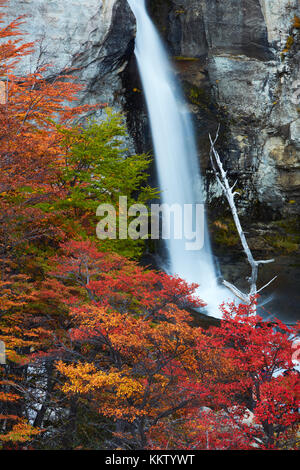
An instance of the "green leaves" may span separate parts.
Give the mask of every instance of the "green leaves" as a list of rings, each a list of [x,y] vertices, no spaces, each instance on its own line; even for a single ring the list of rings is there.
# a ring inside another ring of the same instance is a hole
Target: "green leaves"
[[[80,126],[69,129],[57,126],[63,137],[61,145],[64,153],[64,162],[61,172],[60,186],[64,195],[51,206],[56,209],[64,212],[64,214],[80,223],[87,229],[87,224],[89,225],[88,234],[94,236],[97,220],[95,216],[97,207],[101,204],[106,203],[112,204],[118,213],[119,196],[127,196],[128,206],[137,203],[144,204],[157,197],[158,191],[148,185],[148,170],[151,163],[151,158],[148,154],[136,155],[131,155],[126,145],[126,138],[127,134],[123,116],[108,109],[106,113],[106,118],[100,123],[91,120],[86,127]],[[109,249],[130,257],[139,257],[144,245],[144,241],[120,240],[106,240],[104,249]]]
[[[152,159],[147,155],[130,155],[126,146],[126,130],[122,115],[108,111],[106,119],[100,124],[91,120],[86,128],[78,127],[71,130],[62,130],[64,137],[62,145],[66,152],[65,165],[62,172],[62,183],[68,190],[68,197],[78,206],[87,207],[86,201],[82,206],[82,200],[88,201],[92,209],[102,202],[116,202],[121,194],[134,201],[145,202],[156,195],[156,191],[147,185],[148,175],[147,171]],[[133,194],[139,190],[139,195],[134,197]]]

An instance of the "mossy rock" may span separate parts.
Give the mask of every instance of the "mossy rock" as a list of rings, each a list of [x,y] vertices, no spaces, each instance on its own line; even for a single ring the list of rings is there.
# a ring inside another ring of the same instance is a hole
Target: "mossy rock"
[[[198,87],[192,84],[185,80],[183,83],[183,87],[184,93],[188,101],[192,104],[197,106],[201,109],[207,112],[212,112],[213,106],[212,99],[209,90],[205,87]]]
[[[300,247],[300,234],[299,230],[300,226],[300,221],[298,216],[293,218],[285,219],[274,222],[274,227],[276,231],[276,234],[265,237],[267,243],[275,250],[273,251],[278,251],[284,254],[290,254],[298,251]]]
[[[227,247],[237,247],[240,242],[239,236],[237,231],[233,220],[229,218],[224,218],[223,220],[219,219],[214,221],[211,225],[211,232],[213,239],[214,243],[220,246]]]
[[[197,57],[181,56],[174,56],[173,59],[174,60],[177,62],[192,62],[199,61],[199,58]]]
[[[168,17],[171,10],[173,6],[173,2],[170,0],[148,0],[147,4],[150,15],[159,30],[163,34],[165,34],[168,28]]]

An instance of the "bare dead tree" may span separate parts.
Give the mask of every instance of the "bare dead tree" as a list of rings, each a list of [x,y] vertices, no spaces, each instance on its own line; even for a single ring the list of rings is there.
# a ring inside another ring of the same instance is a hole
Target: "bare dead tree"
[[[235,202],[235,196],[239,194],[237,191],[234,191],[237,181],[231,186],[230,185],[227,177],[227,173],[224,169],[220,156],[215,147],[215,144],[218,138],[219,132],[219,127],[216,134],[215,140],[212,140],[211,135],[209,135],[211,145],[210,156],[211,163],[217,180],[224,193],[229,205],[241,243],[251,268],[251,275],[248,280],[250,285],[248,294],[239,290],[236,286],[225,280],[223,280],[223,285],[230,289],[232,293],[246,304],[251,305],[255,296],[273,282],[278,277],[276,276],[269,282],[259,289],[257,287],[258,270],[260,265],[266,264],[274,262],[274,259],[264,260],[255,260],[247,241],[245,234],[242,227]]]

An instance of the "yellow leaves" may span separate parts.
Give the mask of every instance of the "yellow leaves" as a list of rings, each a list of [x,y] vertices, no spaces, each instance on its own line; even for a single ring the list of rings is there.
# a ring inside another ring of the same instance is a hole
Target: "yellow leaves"
[[[20,355],[14,350],[10,349],[6,349],[6,356],[9,361],[16,363],[22,363],[24,360],[24,356]]]
[[[63,387],[63,391],[66,393],[70,392],[75,393],[86,393],[92,388],[89,384],[90,379],[92,374],[96,372],[96,368],[92,364],[86,363],[80,363],[77,365],[66,365],[60,360],[56,365],[57,369],[64,375],[69,379],[70,383],[66,383]]]
[[[88,363],[80,363],[76,365],[66,365],[61,362],[57,362],[57,369],[68,378],[69,382],[63,386],[63,391],[66,393],[72,393],[85,394],[91,391],[99,390],[114,391],[114,399],[127,399],[133,396],[140,396],[143,391],[143,385],[137,380],[124,375],[124,371],[118,371],[112,370],[108,372],[101,371],[97,371],[93,365]]]
[[[19,420],[21,421],[19,422],[13,426],[12,430],[10,431],[6,434],[1,434],[0,437],[0,442],[5,442],[22,443],[30,441],[33,437],[41,433],[41,430],[35,428],[28,424],[23,420]]]
[[[86,394],[92,392],[95,398],[100,394],[98,398],[101,403],[101,408],[99,411],[102,415],[116,419],[126,419],[129,421],[133,421],[137,415],[141,415],[145,414],[145,410],[140,410],[139,405],[142,399],[144,391],[144,385],[140,379],[129,376],[130,370],[125,369],[121,371],[113,369],[107,372],[95,369],[94,365],[81,363],[74,365],[66,365],[59,361],[56,368],[69,379],[62,388],[64,393]],[[129,406],[129,400],[133,403]]]
[[[112,404],[108,404],[104,406],[103,406],[99,409],[99,413],[100,413],[107,417],[111,418],[115,421],[119,420],[120,419],[126,419],[127,422],[132,422],[139,416],[143,416],[147,415],[147,411],[146,410],[142,410],[133,406],[122,406],[121,408],[117,408],[114,401]]]
[[[122,398],[129,398],[133,396],[135,396],[135,398],[140,397],[143,392],[143,388],[142,384],[137,381],[138,380],[127,378],[129,377],[122,377],[119,381],[116,388],[117,388],[116,393],[117,397]]]
[[[159,374],[155,374],[153,377],[154,380],[158,383],[160,388],[163,390],[165,389],[169,382],[169,380],[165,375]]]
[[[295,15],[294,20],[293,27],[297,29],[300,29],[300,19],[299,17]]]
[[[228,226],[223,223],[222,222],[217,220],[217,221],[214,222],[214,225],[218,228],[223,230],[228,231]]]

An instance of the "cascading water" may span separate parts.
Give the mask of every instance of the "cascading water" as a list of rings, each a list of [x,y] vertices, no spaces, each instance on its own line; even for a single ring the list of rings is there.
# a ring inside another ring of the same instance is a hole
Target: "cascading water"
[[[194,205],[204,203],[202,194],[201,179],[194,134],[191,118],[162,42],[147,12],[144,0],[127,0],[136,18],[137,28],[135,51],[148,109],[150,121],[162,203],[171,206],[176,203],[182,208],[186,205]],[[205,216],[201,221],[204,234],[204,243],[202,249],[192,250],[186,250],[187,239],[176,239],[174,233],[166,243],[169,259],[169,266],[164,268],[170,273],[178,275],[189,282],[195,282],[200,285],[199,294],[207,304],[207,310],[210,315],[218,316],[218,307],[221,302],[228,299],[229,295],[227,290],[218,285],[216,272],[212,255]],[[186,211],[184,215],[184,224],[195,228],[196,218],[196,212]]]

